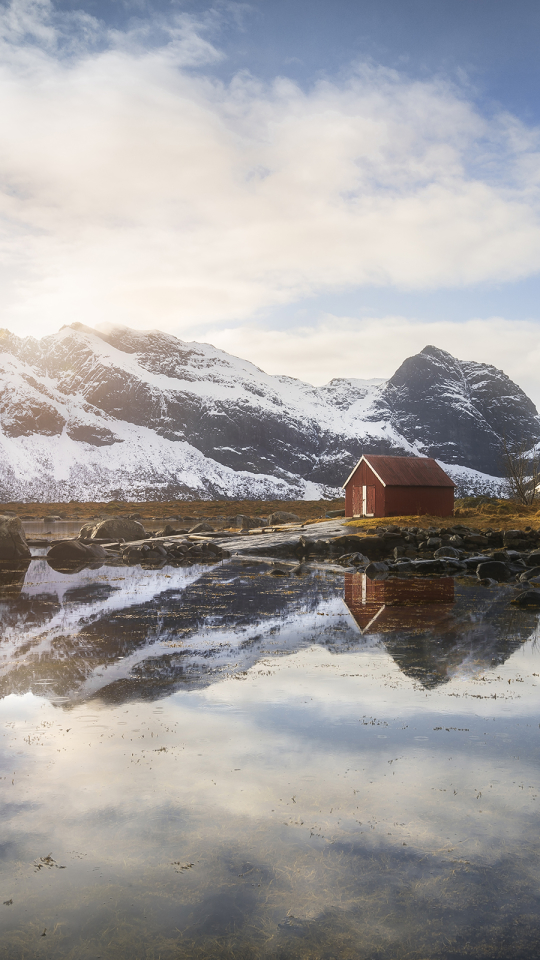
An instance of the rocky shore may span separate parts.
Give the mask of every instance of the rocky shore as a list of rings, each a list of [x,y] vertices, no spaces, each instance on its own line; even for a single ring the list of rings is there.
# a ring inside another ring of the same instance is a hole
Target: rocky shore
[[[485,587],[501,583],[522,585],[525,592],[519,602],[540,607],[540,530],[528,524],[511,529],[493,528],[484,529],[448,521],[446,525],[401,525],[381,523],[361,528],[336,515],[313,521],[288,511],[276,511],[264,517],[241,514],[208,518],[185,517],[183,522],[148,531],[137,515],[111,517],[83,524],[77,536],[52,542],[42,539],[27,541],[20,518],[0,515],[0,562],[24,563],[30,560],[32,546],[48,547],[47,560],[55,569],[70,569],[107,562],[152,567],[213,563],[237,555],[257,557],[270,566],[275,575],[301,575],[318,566],[336,572],[361,570],[370,578],[472,576]],[[343,510],[333,510],[329,514],[341,514]]]

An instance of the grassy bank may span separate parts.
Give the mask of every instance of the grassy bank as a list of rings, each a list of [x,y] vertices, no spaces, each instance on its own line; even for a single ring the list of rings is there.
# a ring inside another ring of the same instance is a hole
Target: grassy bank
[[[534,529],[540,528],[540,501],[535,505],[525,506],[509,500],[477,498],[468,497],[455,502],[454,516],[443,518],[436,516],[405,516],[381,519],[361,519],[348,522],[349,526],[368,530],[372,530],[379,526],[390,523],[400,526],[438,527],[451,526],[456,523],[481,530],[494,529],[520,529],[528,526]]]

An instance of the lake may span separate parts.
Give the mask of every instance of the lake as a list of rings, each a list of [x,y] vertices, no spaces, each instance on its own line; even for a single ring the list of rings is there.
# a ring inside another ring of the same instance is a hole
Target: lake
[[[2,958],[172,960],[188,958],[359,960],[406,958],[537,958],[540,939],[540,656],[537,614],[510,606],[516,586],[483,587],[467,579],[368,581],[364,574],[319,572],[302,577],[272,576],[267,565],[237,558],[212,566],[144,568],[105,564],[66,575],[39,558],[0,577],[0,710],[2,721],[0,914]]]

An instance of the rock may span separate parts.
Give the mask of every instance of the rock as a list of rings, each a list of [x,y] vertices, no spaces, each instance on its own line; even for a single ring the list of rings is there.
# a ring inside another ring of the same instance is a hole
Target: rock
[[[277,511],[269,516],[268,521],[268,525],[271,526],[282,524],[285,524],[293,522],[300,522],[300,518],[296,514],[284,511]]]
[[[492,579],[498,582],[503,582],[509,579],[510,572],[505,563],[493,560],[489,560],[478,564],[476,571],[477,579],[482,580],[488,578]]]
[[[214,529],[212,525],[206,521],[201,521],[189,529],[189,534],[201,533],[210,532],[214,532]],[[170,532],[173,532],[171,527],[169,531],[164,535],[170,535]]]
[[[52,523],[60,521],[62,521],[62,517],[58,515],[48,515],[43,518],[43,522],[48,523]]]
[[[345,554],[339,557],[337,562],[340,564],[348,563],[354,566],[366,565],[369,563],[369,559],[360,553],[357,552]]]
[[[0,515],[0,560],[23,560],[31,557],[31,553],[27,543],[21,521],[17,516],[5,515]]]
[[[479,534],[467,534],[464,538],[465,545],[470,545],[475,547],[486,546],[486,548],[489,544],[489,541],[487,537],[483,535]]]
[[[244,515],[237,515],[233,522],[231,526],[245,530],[253,529],[259,527],[259,521],[251,517]]]
[[[146,533],[141,523],[137,521],[119,517],[101,520],[94,524],[87,524],[82,527],[79,533],[79,538],[84,539],[107,539],[133,541],[144,539],[146,537]]]
[[[529,555],[529,556],[526,560],[527,566],[533,566],[540,565],[540,552],[536,551]]]
[[[413,567],[416,573],[423,575],[446,572],[445,563],[443,560],[429,559],[423,559],[421,560],[413,561]]]
[[[168,523],[164,528],[156,533],[156,536],[158,537],[173,536],[178,532]]]
[[[489,562],[485,555],[479,554],[469,557],[464,557],[461,562],[469,569],[474,569],[475,573],[478,565],[487,562]]]
[[[503,534],[503,538],[505,543],[522,538],[522,531],[518,530],[506,530]]]
[[[146,562],[151,562],[156,561],[160,562],[168,558],[168,553],[161,545],[157,544],[152,546],[144,545],[142,549],[143,560]]]
[[[526,582],[535,578],[540,577],[540,566],[536,566],[529,569],[520,574],[519,580],[522,582]]]
[[[434,551],[434,558],[448,558],[459,559],[461,555],[460,551],[455,548],[451,546],[443,546]]]
[[[537,608],[540,607],[540,591],[533,590],[529,590],[520,594],[511,601],[512,604],[521,607]]]
[[[372,580],[377,579],[386,579],[389,569],[388,563],[374,561],[368,565],[365,571],[366,575]]]
[[[332,541],[332,553],[337,548],[342,547],[344,548],[341,552],[348,550],[361,553],[371,560],[381,560],[385,557],[393,553],[393,546],[385,541],[382,537],[358,537],[344,536],[339,537]]]
[[[331,519],[345,516],[345,509],[340,509],[342,510],[334,510],[326,512],[325,517]]]
[[[142,545],[128,546],[122,553],[122,558],[124,562],[129,563],[133,563],[135,564],[141,562],[144,556],[143,551]]]
[[[100,544],[84,544],[77,540],[71,540],[53,544],[47,554],[47,559],[71,563],[92,562],[105,559],[108,555]]]
[[[426,542],[427,549],[436,549],[441,547],[442,540],[438,537],[429,537]]]
[[[482,586],[487,587],[496,586],[498,582],[497,580],[488,577],[479,580],[479,584]]]

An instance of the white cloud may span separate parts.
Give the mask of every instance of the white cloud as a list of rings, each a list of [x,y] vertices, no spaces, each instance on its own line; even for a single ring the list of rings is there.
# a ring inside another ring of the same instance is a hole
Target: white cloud
[[[86,14],[61,15],[47,0],[14,0],[0,17],[0,201],[2,278],[0,301],[4,325],[37,334],[78,319],[91,324],[105,320],[179,330],[195,324],[247,319],[262,308],[350,285],[381,283],[419,289],[522,277],[538,269],[540,250],[538,134],[507,115],[490,120],[481,116],[463,94],[440,82],[412,82],[386,69],[356,68],[344,82],[320,81],[306,92],[284,77],[267,87],[244,73],[225,86],[204,69],[222,55],[205,37],[207,25],[185,16],[139,24],[130,32],[109,31]]]
[[[418,352],[428,344],[433,344],[464,360],[472,360],[490,363],[503,370],[527,393],[540,409],[540,387],[537,379],[540,366],[540,325],[530,321],[514,321],[499,317],[476,319],[461,323],[447,321],[421,322],[398,316],[374,317],[360,319],[327,315],[320,323],[283,330],[270,330],[251,325],[208,330],[209,340],[221,348],[263,366],[266,372],[294,376],[315,384],[323,384],[335,377],[390,377],[405,358]]]

